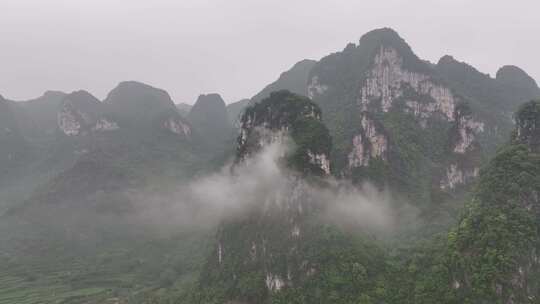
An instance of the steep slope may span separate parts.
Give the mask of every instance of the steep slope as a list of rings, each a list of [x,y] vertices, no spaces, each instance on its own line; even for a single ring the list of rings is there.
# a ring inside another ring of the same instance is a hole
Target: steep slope
[[[200,95],[191,110],[188,116],[189,121],[197,132],[207,144],[213,147],[221,147],[232,138],[232,126],[229,121],[227,114],[226,104],[225,103],[219,94],[209,94],[205,95]]]
[[[322,58],[319,62],[305,61],[288,71],[251,100],[258,101],[271,90],[293,88],[293,92],[311,97],[325,113],[324,119],[334,140],[334,149],[332,156],[334,174],[349,176],[358,182],[369,180],[381,186],[389,185],[391,189],[410,194],[410,200],[429,205],[431,201],[449,195],[459,195],[477,176],[481,162],[494,153],[498,145],[504,143],[512,129],[513,123],[511,117],[518,104],[537,96],[539,90],[534,80],[517,67],[505,66],[499,72],[497,78],[492,78],[446,55],[436,64],[432,64],[417,57],[407,43],[393,30],[385,28],[369,32],[361,38],[359,44],[349,44],[344,50]],[[308,84],[303,85],[306,76]]]
[[[456,229],[449,234],[451,270],[453,277],[453,285],[460,303],[536,303],[540,297],[540,265],[538,261],[539,240],[540,198],[540,101],[532,101],[522,106],[516,115],[517,126],[511,143],[499,151],[496,156],[482,172],[470,205]]]
[[[192,298],[182,299],[189,303],[342,303],[355,300],[376,298],[377,274],[381,275],[385,270],[382,252],[374,245],[362,238],[355,238],[332,225],[325,225],[319,220],[327,202],[318,198],[314,189],[329,187],[322,178],[329,176],[330,166],[328,160],[331,147],[331,141],[328,131],[322,122],[320,109],[308,99],[285,91],[273,93],[262,101],[247,108],[241,120],[241,134],[238,139],[237,162],[234,170],[240,176],[251,170],[261,175],[258,180],[274,181],[263,187],[240,214],[223,222],[218,231],[213,251],[208,260],[201,276],[198,290]],[[277,152],[272,159],[284,173],[275,175],[258,153],[265,155],[270,151]],[[287,150],[274,149],[287,144],[287,138],[291,139],[297,149]]]
[[[434,200],[461,194],[460,188],[467,185],[477,175],[482,157],[479,135],[485,131],[484,123],[470,105],[442,79],[430,64],[418,58],[407,43],[393,30],[384,28],[372,31],[362,36],[358,45],[350,44],[341,52],[335,53],[320,60],[310,72],[308,84],[308,94],[321,108],[325,114],[324,119],[334,140],[334,149],[332,156],[334,174],[348,176],[358,183],[370,181],[381,187],[386,187],[426,211],[433,212]]]
[[[516,67],[506,66],[499,70],[495,79],[478,71],[470,65],[456,60],[450,56],[443,56],[436,66],[437,72],[469,103],[475,113],[477,113],[485,124],[485,132],[481,133],[479,139],[489,154],[493,155],[498,145],[505,142],[513,128],[512,114],[517,110],[518,106],[524,102],[540,96],[540,90],[533,79],[520,69]]]
[[[271,92],[282,90],[288,90],[292,92],[300,95],[307,96],[307,88],[308,76],[311,70],[315,65],[316,61],[306,59],[299,62],[295,64],[292,68],[285,72],[281,74],[277,80],[267,86],[260,92],[251,98],[251,103],[257,102],[269,96]]]

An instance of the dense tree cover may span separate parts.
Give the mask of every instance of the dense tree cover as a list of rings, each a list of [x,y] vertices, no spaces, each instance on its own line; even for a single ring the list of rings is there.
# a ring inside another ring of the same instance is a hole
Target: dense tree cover
[[[292,273],[294,283],[277,290],[270,290],[263,283],[268,270],[286,274],[289,268],[278,270],[288,263],[268,264],[263,260],[256,263],[245,273],[246,241],[253,239],[253,234],[263,233],[265,239],[272,243],[273,237],[286,234],[287,230],[276,217],[269,225],[260,226],[261,220],[253,213],[248,221],[226,227],[233,230],[223,242],[237,246],[230,258],[237,259],[226,272],[206,272],[199,283],[207,289],[197,289],[196,303],[222,303],[232,299],[242,300],[248,303],[377,303],[506,303],[511,300],[515,303],[534,303],[540,289],[540,268],[538,264],[540,203],[537,198],[540,191],[540,155],[525,142],[514,140],[501,149],[483,169],[477,184],[459,222],[449,233],[441,232],[424,237],[387,242],[371,239],[357,232],[351,233],[331,225],[321,225],[320,219],[313,217],[303,223],[301,241],[294,242],[280,237],[276,247],[266,247],[275,255],[294,261],[295,256],[286,253],[292,246],[302,262],[312,266],[304,273]],[[516,115],[518,122],[516,134],[524,134],[519,128],[529,129],[539,116],[537,101],[523,106]],[[220,276],[224,274],[246,277],[239,282]],[[225,284],[240,284],[232,289]],[[462,114],[467,115],[467,108],[463,107]]]
[[[284,90],[271,93],[269,97],[246,108],[240,122],[247,141],[243,143],[242,134],[239,138],[239,144],[237,154],[241,159],[248,153],[255,152],[259,143],[257,127],[262,127],[272,132],[286,131],[294,142],[290,152],[286,159],[288,166],[301,172],[322,174],[321,168],[310,161],[310,154],[330,156],[332,142],[328,130],[321,120],[322,116],[320,108],[306,97]]]
[[[463,290],[463,300],[475,303],[479,301],[501,303],[512,300],[517,303],[526,303],[533,302],[539,297],[540,283],[538,275],[539,269],[536,255],[539,247],[539,207],[538,193],[540,193],[540,156],[527,141],[515,140],[513,143],[501,149],[495,157],[483,171],[472,200],[457,228],[449,234],[449,245],[454,276],[457,285],[463,286],[457,290]],[[537,129],[533,130],[527,122],[540,120],[539,102],[530,102],[521,107],[516,116],[518,120],[516,133],[525,136],[524,128],[537,136]]]

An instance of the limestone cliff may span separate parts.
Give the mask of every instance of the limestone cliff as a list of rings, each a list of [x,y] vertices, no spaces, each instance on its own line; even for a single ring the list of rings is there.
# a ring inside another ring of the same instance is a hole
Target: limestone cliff
[[[484,123],[476,120],[470,108],[467,104],[460,104],[456,106],[454,114],[454,121],[449,133],[449,155],[444,174],[440,183],[440,189],[447,191],[456,189],[457,187],[469,184],[478,176],[480,169],[480,165],[482,158],[482,149],[477,135],[484,131]]]
[[[320,109],[308,99],[285,91],[273,93],[266,99],[247,108],[241,120],[241,134],[238,139],[236,170],[247,170],[251,167],[262,170],[258,153],[277,144],[281,146],[288,144],[286,140],[291,139],[294,151],[279,151],[276,164],[284,170],[273,181],[269,188],[253,197],[254,201],[239,215],[225,220],[218,230],[214,247],[201,276],[200,297],[191,301],[198,303],[266,303],[272,300],[295,298],[295,292],[303,290],[307,303],[324,302],[330,299],[329,289],[332,283],[328,278],[330,272],[341,274],[341,270],[335,270],[336,263],[347,265],[347,271],[365,271],[376,264],[366,265],[370,259],[361,259],[351,247],[350,240],[338,231],[320,224],[317,219],[325,203],[315,194],[314,187],[326,187],[325,182],[318,178],[328,176],[330,169],[329,154],[331,144],[328,132],[322,123]],[[346,261],[338,258],[338,252],[358,257]],[[308,292],[311,288],[319,289],[321,293]],[[350,287],[355,283],[347,281]],[[370,280],[366,277],[358,280]],[[378,250],[374,246],[370,250]]]
[[[58,129],[64,134],[68,136],[82,136],[91,134],[95,132],[103,132],[117,130],[118,126],[116,122],[107,117],[104,106],[101,102],[86,91],[76,91],[66,96],[62,102],[57,117]]]

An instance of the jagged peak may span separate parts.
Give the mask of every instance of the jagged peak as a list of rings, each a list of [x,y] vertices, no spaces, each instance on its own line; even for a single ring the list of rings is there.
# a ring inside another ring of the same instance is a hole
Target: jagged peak
[[[501,82],[510,85],[520,88],[533,89],[538,90],[538,86],[536,81],[522,69],[516,66],[512,65],[505,65],[498,70],[496,74],[496,79]]]
[[[105,100],[106,103],[112,103],[119,102],[123,99],[115,99],[120,95],[129,94],[133,94],[137,96],[137,99],[147,99],[148,95],[152,95],[153,99],[157,98],[158,99],[166,102],[170,106],[174,106],[174,103],[171,98],[167,91],[152,86],[141,82],[135,81],[122,81],[110,92]]]
[[[199,96],[193,107],[197,106],[197,104],[212,105],[217,105],[224,108],[226,107],[226,104],[220,94],[216,93],[211,93],[207,94],[203,94],[199,95]]]
[[[286,90],[281,90],[271,93],[269,97],[246,108],[241,119],[241,133],[238,139],[237,162],[242,161],[268,144],[274,142],[283,142],[284,136],[290,136],[297,146],[290,156],[286,156],[289,166],[303,173],[324,174],[330,174],[329,156],[331,148],[331,138],[328,130],[322,122],[321,111],[319,106],[306,97],[292,93]]]
[[[377,47],[382,45],[384,46],[397,48],[405,50],[412,52],[411,48],[403,38],[394,30],[390,28],[381,28],[370,31],[363,35],[360,39],[359,46],[361,47],[366,45],[375,46]]]
[[[219,94],[215,93],[209,94],[201,94],[191,109],[190,108],[189,116],[192,121],[203,120],[203,121],[209,119],[214,120],[218,119],[222,123],[228,122],[227,115],[226,103]],[[207,121],[203,123],[216,123],[216,121],[211,122]]]
[[[376,56],[382,49],[391,49],[397,53],[397,54],[402,60],[403,67],[408,70],[423,73],[431,73],[431,66],[419,58],[413,51],[407,42],[394,30],[390,28],[379,28],[371,31],[365,34],[360,38],[360,42],[357,48],[357,51],[362,54],[372,57]]]

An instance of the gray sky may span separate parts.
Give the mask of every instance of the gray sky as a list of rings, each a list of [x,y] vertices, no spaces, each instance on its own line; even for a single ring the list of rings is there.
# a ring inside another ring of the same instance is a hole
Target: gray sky
[[[26,99],[38,96],[50,89],[68,91],[85,89],[102,99],[119,81],[138,80],[167,90],[176,102],[192,103],[200,93],[218,92],[228,103],[253,95],[296,62],[305,58],[318,59],[332,52],[342,50],[348,42],[357,42],[360,36],[371,29],[388,26],[398,31],[420,57],[435,62],[444,54],[452,54],[457,60],[469,62],[483,72],[493,74],[504,64],[518,65],[540,81],[540,0],[229,0],[0,0],[0,94],[10,99]]]

